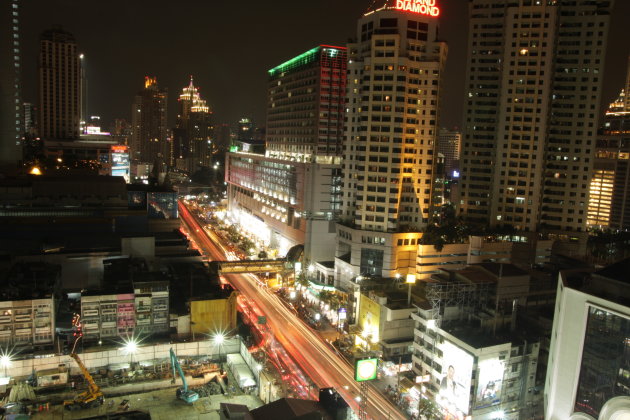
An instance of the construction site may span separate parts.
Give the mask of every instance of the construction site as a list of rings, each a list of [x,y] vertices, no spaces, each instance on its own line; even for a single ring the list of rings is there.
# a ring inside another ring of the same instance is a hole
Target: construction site
[[[6,377],[0,388],[3,396],[0,412],[4,419],[81,419],[85,418],[168,419],[179,417],[190,419],[218,419],[222,403],[244,405],[250,410],[265,404],[259,395],[264,392],[265,400],[280,398],[281,391],[275,388],[276,379],[250,354],[239,338],[225,338],[219,350],[212,341],[136,347],[135,343],[122,349],[76,354],[73,350],[69,355],[11,361],[11,377]],[[109,363],[100,363],[109,359]]]

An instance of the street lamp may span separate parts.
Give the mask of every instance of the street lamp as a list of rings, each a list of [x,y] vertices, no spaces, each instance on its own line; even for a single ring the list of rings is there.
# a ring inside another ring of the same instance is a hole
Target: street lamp
[[[4,367],[5,375],[6,378],[8,376],[7,371],[8,367],[11,365],[12,361],[11,357],[7,354],[2,354],[4,355],[0,356],[0,365]]]
[[[138,350],[138,344],[139,344],[135,337],[131,337],[129,338],[122,341],[124,341],[124,345],[122,349],[126,354],[130,355],[130,369],[131,369],[133,361],[133,354],[135,354]]]
[[[221,367],[222,359],[221,348],[225,340],[225,334],[223,333],[215,333],[213,337],[213,341],[216,347],[217,345],[219,349],[219,361]]]
[[[408,306],[410,306],[411,302],[411,292],[412,288],[416,281],[416,275],[414,274],[407,274],[406,278],[406,282],[409,286],[408,291]]]

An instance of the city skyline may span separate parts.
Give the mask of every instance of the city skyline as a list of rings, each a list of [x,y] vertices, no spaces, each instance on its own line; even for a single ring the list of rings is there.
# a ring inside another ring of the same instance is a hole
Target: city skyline
[[[113,122],[114,118],[129,118],[128,110],[138,86],[147,75],[156,76],[166,88],[179,90],[192,73],[195,83],[215,114],[215,121],[233,123],[243,116],[249,116],[259,126],[265,122],[266,81],[267,71],[279,63],[323,43],[343,46],[355,34],[349,29],[372,2],[363,0],[349,0],[344,2],[322,1],[317,7],[280,0],[272,7],[248,1],[245,8],[236,5],[188,2],[184,5],[195,12],[184,16],[181,5],[163,1],[153,2],[150,9],[135,3],[115,2],[106,7],[88,4],[74,5],[69,2],[36,0],[21,5],[23,101],[35,103],[37,88],[37,41],[40,33],[57,23],[76,37],[79,50],[84,53],[89,87],[89,114],[101,116],[106,123]],[[462,124],[467,35],[468,2],[464,0],[440,1],[440,37],[449,44],[449,55],[446,65],[441,126],[452,128]],[[626,60],[630,47],[624,35],[623,16],[630,14],[630,3],[616,1],[612,17],[601,109],[615,98],[624,81]],[[169,127],[174,124],[176,114],[168,115]],[[174,110],[176,98],[171,97],[168,104]],[[265,24],[259,23],[260,16],[265,16]],[[300,36],[285,37],[298,31]]]

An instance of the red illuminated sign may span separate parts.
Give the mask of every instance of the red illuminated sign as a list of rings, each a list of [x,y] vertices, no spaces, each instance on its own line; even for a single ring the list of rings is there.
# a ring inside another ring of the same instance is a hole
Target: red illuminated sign
[[[127,153],[128,147],[124,145],[112,145],[111,148],[111,152],[114,153]]]
[[[440,15],[440,9],[436,5],[436,0],[396,0],[396,9],[426,15],[436,17]]]

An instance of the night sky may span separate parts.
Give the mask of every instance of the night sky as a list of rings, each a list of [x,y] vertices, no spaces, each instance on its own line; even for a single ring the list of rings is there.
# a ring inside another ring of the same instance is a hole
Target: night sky
[[[81,52],[86,55],[89,89],[89,114],[100,115],[107,125],[115,118],[130,119],[131,102],[136,92],[142,88],[144,75],[156,75],[160,86],[169,88],[169,120],[173,123],[177,112],[176,99],[192,74],[203,96],[214,111],[217,122],[233,123],[242,116],[251,116],[257,124],[264,125],[266,100],[266,70],[319,44],[345,45],[348,39],[355,36],[357,20],[373,0],[270,0],[266,1],[174,0],[170,1],[124,0],[26,0],[21,3],[21,27],[23,38],[23,101],[37,103],[37,62],[39,33],[57,23],[75,35]],[[441,8],[440,35],[450,45],[445,78],[441,125],[447,127],[460,126],[463,110],[467,24],[467,0],[443,0],[437,2]],[[630,14],[630,0],[617,0],[610,33],[603,101],[605,105],[617,95],[625,80],[627,58],[630,51],[630,31],[627,26],[627,18]]]

